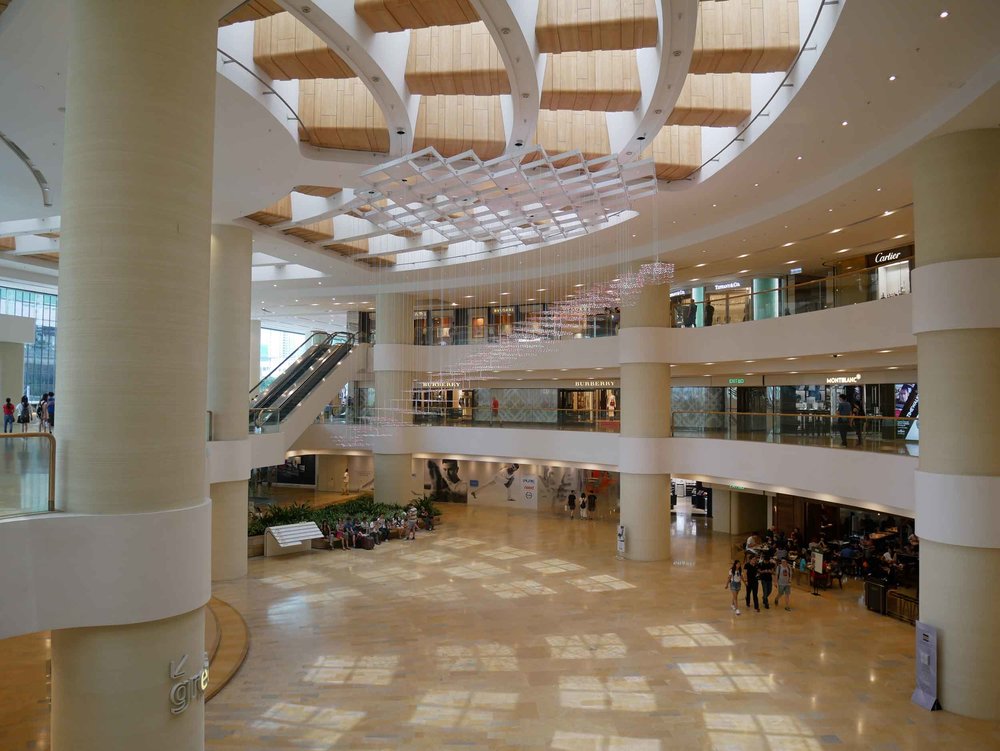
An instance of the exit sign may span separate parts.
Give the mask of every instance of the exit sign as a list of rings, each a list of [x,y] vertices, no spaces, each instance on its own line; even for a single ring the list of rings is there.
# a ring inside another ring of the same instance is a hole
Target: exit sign
[[[741,385],[745,383],[745,378],[729,378],[727,382],[731,385]]]

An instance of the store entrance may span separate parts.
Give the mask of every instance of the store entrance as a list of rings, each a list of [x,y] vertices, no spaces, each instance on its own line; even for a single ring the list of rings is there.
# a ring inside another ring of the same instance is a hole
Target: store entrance
[[[620,389],[594,389],[590,390],[574,389],[559,389],[558,396],[559,424],[568,425],[595,425],[620,421]]]
[[[705,319],[705,325],[717,325],[752,320],[752,313],[750,303],[750,288],[740,287],[724,291],[708,293],[706,297],[711,307],[706,306]],[[712,319],[710,324],[709,319],[710,314]]]

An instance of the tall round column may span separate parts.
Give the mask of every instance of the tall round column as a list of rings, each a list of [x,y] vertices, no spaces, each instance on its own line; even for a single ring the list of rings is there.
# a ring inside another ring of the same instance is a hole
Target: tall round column
[[[212,580],[226,580],[245,576],[247,569],[247,548],[248,496],[247,477],[249,469],[248,402],[245,385],[250,354],[250,329],[247,324],[250,315],[252,234],[248,229],[215,224],[212,229],[210,282],[209,335],[208,409],[212,414],[212,449],[223,449],[212,456],[216,459],[225,457],[227,461],[215,461],[221,476],[211,478],[210,495],[212,499]]]
[[[382,432],[388,433],[376,441],[373,454],[374,460],[375,495],[377,502],[403,504],[412,499],[411,486],[412,460],[410,452],[399,449],[405,429],[400,425],[412,422],[412,392],[413,372],[409,365],[413,342],[413,304],[410,296],[402,293],[385,293],[376,296],[376,342],[374,346],[376,411],[379,418],[389,423]]]
[[[623,301],[620,332],[621,372],[620,384],[622,393],[620,446],[621,486],[621,520],[626,536],[625,557],[633,560],[650,561],[667,559],[670,555],[670,475],[660,463],[663,445],[670,434],[670,370],[668,364],[643,361],[644,354],[658,350],[648,344],[670,326],[667,288],[655,285],[642,288],[629,299]]]
[[[916,268],[913,279],[920,404],[920,453],[916,484],[916,524],[920,542],[920,619],[939,630],[938,690],[944,710],[991,720],[1000,720],[1000,654],[995,645],[1000,628],[1000,603],[989,591],[1000,578],[1000,402],[995,395],[1000,363],[1000,319],[994,299],[1000,284],[1000,129],[958,132],[928,141],[917,149],[914,178]]]
[[[64,510],[84,515],[117,515],[125,525],[162,514],[202,522],[206,502],[205,425],[209,252],[211,217],[217,5],[199,0],[175,0],[167,3],[73,0],[70,17],[60,272],[59,393],[57,502]],[[52,634],[52,747],[54,751],[100,751],[141,748],[145,751],[190,751],[204,748],[204,703],[199,696],[177,715],[170,712],[171,662],[189,678],[200,668],[204,646],[204,603],[208,596],[209,560],[196,535],[148,547],[165,553],[183,547],[188,558],[204,560],[204,577],[176,583],[185,591],[198,591],[186,610],[154,620],[56,631]],[[81,540],[75,575],[98,595],[104,589],[132,586],[129,560],[106,561]],[[137,600],[158,596],[136,587]]]

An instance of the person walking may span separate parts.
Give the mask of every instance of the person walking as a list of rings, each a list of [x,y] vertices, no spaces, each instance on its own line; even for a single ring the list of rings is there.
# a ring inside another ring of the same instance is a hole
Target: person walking
[[[841,447],[848,447],[847,438],[847,434],[849,426],[849,419],[852,412],[852,407],[845,394],[840,394],[837,409],[838,418],[837,425],[841,440]]]
[[[23,395],[21,401],[18,406],[17,421],[21,426],[21,432],[23,433],[28,431],[28,427],[32,418],[32,414],[30,404],[26,395]]]
[[[762,600],[764,609],[769,609],[769,599],[772,592],[773,580],[775,565],[766,552],[758,563],[757,569],[757,573],[761,588]]]
[[[738,605],[738,599],[742,583],[743,573],[738,559],[733,561],[732,567],[728,573],[725,586],[730,590],[732,599],[731,608],[737,616],[741,614]]]
[[[499,423],[502,426],[499,416],[499,402],[496,396],[493,396],[491,403],[490,423],[491,427],[495,421]]]
[[[577,497],[574,491],[570,490],[567,500],[567,508],[569,512],[569,516],[570,520],[574,519],[575,517],[577,505]]]
[[[585,521],[588,517],[588,501],[589,497],[582,492],[581,493],[579,502],[580,514],[580,519]]]
[[[790,612],[790,600],[792,573],[792,569],[790,564],[787,559],[781,559],[778,564],[776,575],[777,579],[777,589],[778,593],[773,602],[777,608],[780,599],[783,595],[785,599],[785,610]]]
[[[711,302],[706,302],[705,308],[704,321],[704,326],[708,327],[709,326],[713,325],[714,319],[714,315],[715,309]]]
[[[743,569],[745,582],[747,587],[745,597],[746,605],[749,609],[752,597],[754,610],[760,612],[758,596],[758,579],[757,556],[751,553]]]
[[[342,477],[342,494],[345,495],[349,493],[349,469],[345,467]]]
[[[48,427],[48,395],[46,392],[39,401],[36,410],[39,421],[39,432],[46,432]]]
[[[55,397],[54,392],[48,392],[47,409],[47,423],[49,432],[52,432],[54,427],[55,409]]]
[[[13,433],[15,407],[10,398],[7,397],[3,405],[3,433]]]
[[[684,316],[684,327],[691,328],[696,327],[697,313],[698,311],[696,302],[692,301],[686,309]]]
[[[596,518],[596,509],[597,497],[594,492],[590,492],[587,496],[587,504],[588,518],[592,520]]]

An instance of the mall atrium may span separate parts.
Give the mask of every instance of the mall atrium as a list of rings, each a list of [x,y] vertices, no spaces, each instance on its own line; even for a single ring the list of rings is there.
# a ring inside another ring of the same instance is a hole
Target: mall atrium
[[[0,0],[0,399],[5,406],[0,493],[0,748],[6,751],[501,749],[608,751],[1000,748],[1000,512],[1000,233],[1000,2],[996,0],[68,0]]]

